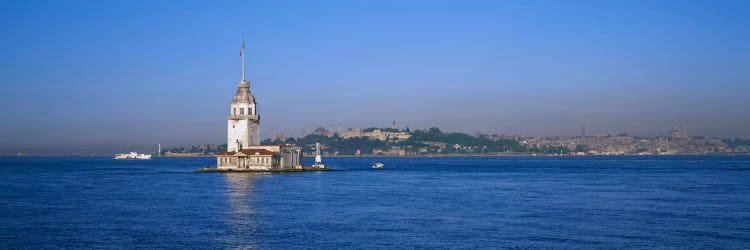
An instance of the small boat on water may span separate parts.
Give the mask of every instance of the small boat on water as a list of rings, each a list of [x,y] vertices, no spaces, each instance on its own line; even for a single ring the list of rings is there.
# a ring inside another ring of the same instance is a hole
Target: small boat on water
[[[151,159],[151,155],[149,154],[139,154],[136,152],[131,152],[127,154],[116,154],[114,159],[118,160],[131,159],[146,160]]]
[[[374,169],[381,169],[385,167],[386,166],[382,163],[379,162],[375,163],[372,165],[373,170]]]

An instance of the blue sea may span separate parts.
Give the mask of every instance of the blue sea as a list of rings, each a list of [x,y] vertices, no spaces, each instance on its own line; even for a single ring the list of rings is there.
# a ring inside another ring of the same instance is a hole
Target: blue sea
[[[123,248],[163,248],[328,249],[487,249],[504,248],[543,249],[639,248],[662,249],[745,249],[750,248],[750,156],[621,157],[475,157],[453,158],[325,158],[323,162],[339,171],[273,174],[227,173],[193,173],[195,169],[214,164],[214,158],[157,158],[147,161],[117,161],[107,158],[0,158],[0,249]],[[370,169],[375,161],[385,162],[386,169]]]

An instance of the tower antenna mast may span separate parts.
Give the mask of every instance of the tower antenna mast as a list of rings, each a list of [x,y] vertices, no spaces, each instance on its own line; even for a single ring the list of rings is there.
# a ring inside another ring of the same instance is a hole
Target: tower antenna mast
[[[245,81],[245,59],[244,55],[245,47],[245,43],[244,32],[242,36],[242,41],[241,50],[240,54],[242,62],[242,81]]]

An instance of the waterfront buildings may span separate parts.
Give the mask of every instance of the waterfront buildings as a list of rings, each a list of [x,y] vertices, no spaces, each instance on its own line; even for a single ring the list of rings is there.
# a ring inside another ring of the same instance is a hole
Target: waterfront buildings
[[[706,138],[699,136],[689,136],[685,133],[674,133],[674,131],[670,131],[670,136],[646,137],[637,137],[625,135],[613,136],[607,135],[580,137],[564,137],[560,136],[550,137],[526,137],[519,140],[520,144],[527,148],[564,147],[568,149],[571,154],[580,155],[693,155],[715,154],[720,153],[730,154],[733,153],[746,153],[750,151],[749,147],[740,145],[731,147],[727,144],[725,139],[713,138]]]

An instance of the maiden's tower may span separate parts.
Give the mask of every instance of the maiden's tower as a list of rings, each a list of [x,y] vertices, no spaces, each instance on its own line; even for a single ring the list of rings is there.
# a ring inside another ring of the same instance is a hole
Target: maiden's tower
[[[245,43],[243,38],[240,54],[242,63],[242,76],[230,105],[229,115],[227,117],[227,152],[220,152],[216,153],[217,161],[217,168],[221,170],[275,170],[301,168],[302,153],[301,148],[291,145],[260,145],[260,117],[258,113],[256,100],[250,90],[251,82],[245,79]]]

